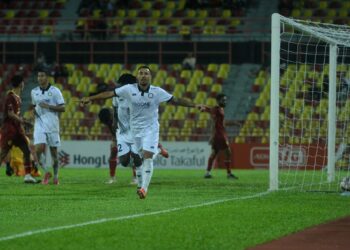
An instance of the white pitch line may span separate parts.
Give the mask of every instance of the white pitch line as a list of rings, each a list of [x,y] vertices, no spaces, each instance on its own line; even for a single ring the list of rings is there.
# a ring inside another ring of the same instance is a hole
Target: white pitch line
[[[192,208],[203,207],[225,202],[237,200],[245,200],[254,198],[261,197],[270,193],[269,190],[265,192],[259,193],[252,195],[247,196],[224,199],[192,205],[157,211],[147,213],[143,213],[131,215],[117,217],[111,218],[104,218],[97,220],[89,221],[81,223],[63,226],[46,228],[47,229],[42,229],[31,231],[29,231],[17,234],[1,237],[0,238],[0,242],[29,236],[39,234],[43,234],[49,232],[62,230],[74,228],[82,227],[95,224],[99,224],[112,221],[119,221],[148,216],[168,213]]]

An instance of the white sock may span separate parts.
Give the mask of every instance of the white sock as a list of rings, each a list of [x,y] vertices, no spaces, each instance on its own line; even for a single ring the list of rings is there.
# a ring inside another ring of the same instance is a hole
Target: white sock
[[[153,171],[153,159],[145,159],[143,163],[143,183],[142,188],[144,188],[147,193],[148,187],[149,185],[152,177]]]
[[[143,181],[142,166],[142,165],[138,167],[135,167],[136,177],[137,181],[137,185],[138,187],[142,187]]]

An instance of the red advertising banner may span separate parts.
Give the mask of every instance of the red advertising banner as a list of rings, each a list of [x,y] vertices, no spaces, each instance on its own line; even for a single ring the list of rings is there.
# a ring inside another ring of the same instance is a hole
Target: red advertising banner
[[[280,167],[296,168],[297,169],[313,168],[320,169],[327,165],[327,148],[323,145],[287,145],[283,146],[280,146],[279,153],[279,161]],[[231,146],[232,155],[231,160],[231,164],[234,169],[260,169],[258,168],[267,169],[269,166],[269,144],[256,144],[252,143],[240,144],[233,143]],[[220,152],[217,160],[214,167],[220,168],[224,168],[224,152]]]

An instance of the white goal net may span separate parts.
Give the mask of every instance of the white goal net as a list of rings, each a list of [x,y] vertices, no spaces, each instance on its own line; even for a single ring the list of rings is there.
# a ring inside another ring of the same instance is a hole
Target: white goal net
[[[291,19],[273,13],[272,22],[271,77],[270,165],[270,190],[294,188],[313,191],[339,191],[339,183],[342,178],[349,175],[350,131],[350,26],[344,26]]]

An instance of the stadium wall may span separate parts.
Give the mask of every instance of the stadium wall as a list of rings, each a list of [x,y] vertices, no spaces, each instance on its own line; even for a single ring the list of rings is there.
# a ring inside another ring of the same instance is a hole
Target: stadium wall
[[[194,53],[197,59],[197,64],[222,63],[236,64],[243,63],[258,63],[263,64],[269,61],[269,54],[270,44],[265,42],[194,42],[190,41],[176,42],[109,42],[92,41],[88,42],[0,42],[0,59],[3,64],[30,64],[36,61],[37,55],[41,52],[45,54],[47,62],[86,64],[91,63],[118,63],[127,64],[150,63],[166,64],[175,63],[181,63],[184,57],[190,52]]]
[[[104,168],[108,167],[108,161],[110,150],[110,141],[63,141],[58,153],[59,155],[59,165],[62,167],[85,168]],[[162,144],[168,151],[170,156],[166,159],[159,156],[155,159],[155,167],[160,168],[203,168],[206,164],[207,158],[210,153],[210,148],[207,142],[162,142]],[[52,162],[49,156],[47,160],[48,165]]]

